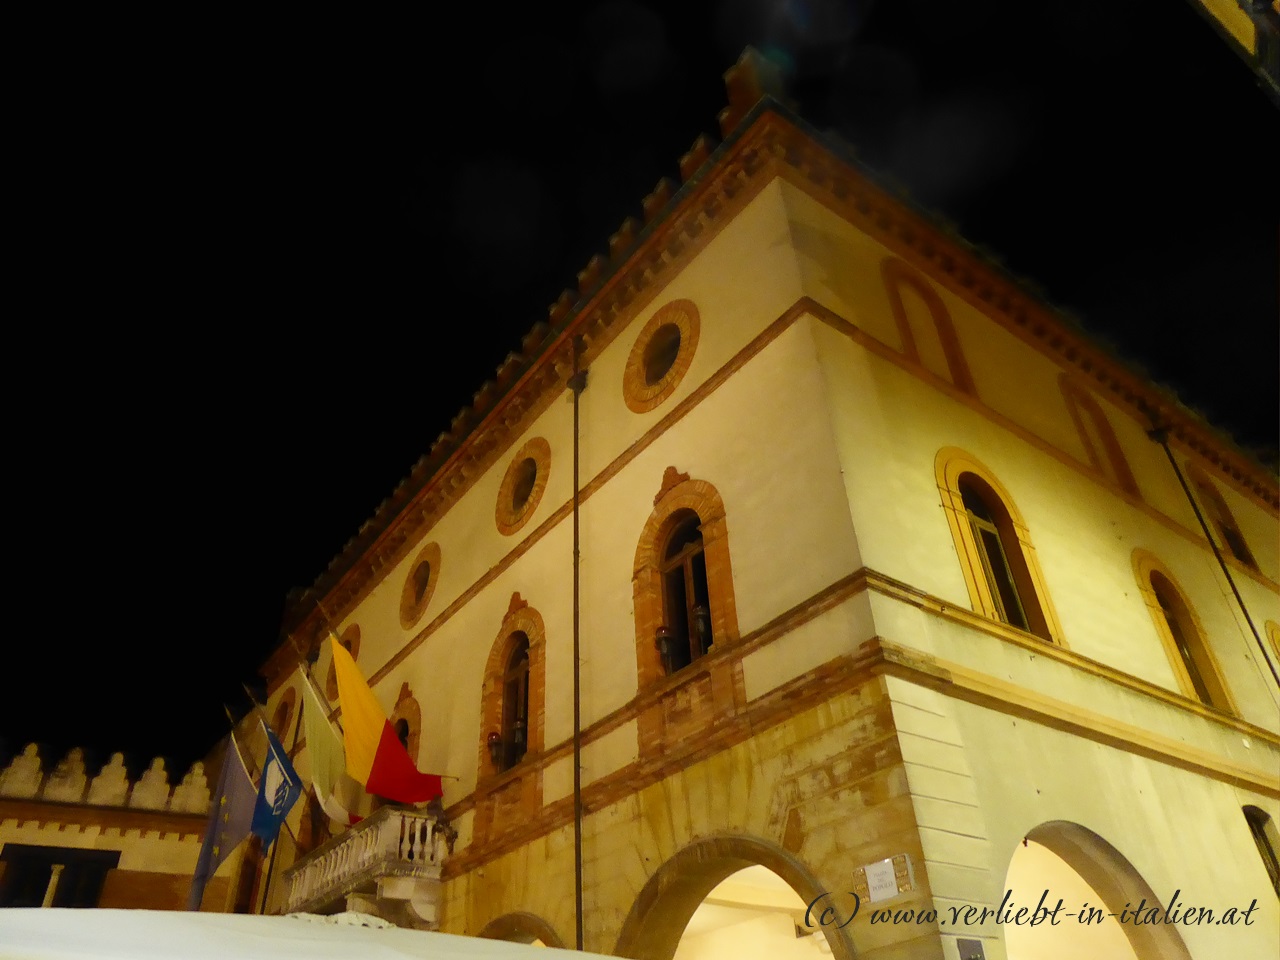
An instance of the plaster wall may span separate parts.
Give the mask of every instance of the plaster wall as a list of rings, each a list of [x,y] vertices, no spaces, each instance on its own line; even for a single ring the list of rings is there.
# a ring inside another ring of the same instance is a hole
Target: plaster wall
[[[1277,815],[1277,802],[1127,751],[1114,750],[1023,719],[1001,714],[891,678],[887,685],[894,704],[894,719],[903,728],[940,731],[955,751],[962,751],[966,789],[957,792],[933,773],[940,765],[913,762],[912,749],[904,743],[903,753],[934,898],[939,909],[970,904],[998,906],[1009,862],[1024,836],[1043,823],[1068,820],[1095,832],[1115,847],[1166,904],[1177,889],[1183,902],[1224,910],[1231,905],[1243,909],[1257,899],[1256,922],[1251,926],[1178,928],[1193,957],[1242,956],[1264,956],[1274,945],[1280,912],[1240,807],[1249,802]],[[990,921],[979,935],[999,940],[1003,934]]]
[[[1056,361],[986,316],[978,306],[924,273],[918,273],[945,305],[976,384],[977,401],[969,401],[1010,421],[1076,461],[1090,474],[1093,484],[1105,487],[1124,500],[1115,486],[1097,476],[1067,406],[1058,380],[1063,369]],[[892,315],[888,291],[880,272],[880,263],[896,257],[895,252],[858,230],[799,189],[783,183],[782,192],[803,277],[805,293],[899,355],[904,347]],[[1132,411],[1121,409],[1098,391],[1089,391],[1102,408],[1132,470],[1144,503],[1202,539],[1201,529],[1162,448],[1146,435],[1150,425]],[[1280,530],[1275,512],[1242,493],[1196,456],[1174,448],[1181,465],[1190,459],[1205,468],[1228,504],[1273,592],[1280,577]],[[950,381],[937,349],[936,336],[921,337],[929,332],[923,306],[908,288],[904,298],[925,372],[945,389]],[[1240,571],[1247,580],[1251,574],[1241,566]]]
[[[1067,463],[1018,437],[966,403],[938,391],[898,365],[875,354],[825,324],[814,324],[814,335],[826,375],[851,511],[865,564],[962,608],[972,607],[935,480],[935,459],[943,447],[958,447],[972,454],[999,478],[1025,519],[1069,649],[1177,692],[1179,688],[1152,619],[1138,591],[1131,558],[1135,547],[1147,548],[1171,568],[1196,611],[1241,714],[1253,723],[1277,730],[1276,694],[1268,685],[1260,651],[1246,630],[1207,547],[1196,543],[1100,484],[1087,482]],[[1280,599],[1264,585],[1246,578],[1242,588],[1257,620],[1276,617]]]

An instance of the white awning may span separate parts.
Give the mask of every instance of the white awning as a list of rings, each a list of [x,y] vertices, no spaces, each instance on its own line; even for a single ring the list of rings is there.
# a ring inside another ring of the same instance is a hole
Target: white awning
[[[269,916],[173,911],[85,909],[4,908],[0,910],[0,960],[305,960],[404,960],[538,960],[599,959],[602,955],[524,945],[492,940],[397,928],[360,925],[358,916],[316,917],[307,915]]]

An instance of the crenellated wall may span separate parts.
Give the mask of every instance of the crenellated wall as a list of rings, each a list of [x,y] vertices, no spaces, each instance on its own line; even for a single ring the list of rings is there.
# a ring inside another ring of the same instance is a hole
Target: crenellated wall
[[[202,762],[196,762],[177,784],[172,786],[163,759],[155,758],[141,775],[130,778],[121,753],[115,753],[96,774],[89,776],[83,749],[75,748],[55,764],[48,764],[33,742],[0,771],[0,906],[63,905],[65,897],[82,897],[66,904],[121,908],[183,909],[205,831],[211,793]],[[205,909],[219,909],[230,893],[230,878],[239,860],[233,858],[224,863],[207,889]],[[94,904],[84,904],[82,893],[69,890],[73,885],[79,890],[98,890]],[[70,880],[75,870],[93,872],[93,880]]]

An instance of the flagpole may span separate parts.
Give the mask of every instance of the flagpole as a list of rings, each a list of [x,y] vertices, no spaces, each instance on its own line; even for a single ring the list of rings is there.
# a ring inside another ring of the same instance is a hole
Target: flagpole
[[[271,853],[266,876],[266,881],[263,885],[262,897],[258,907],[258,914],[264,914],[271,884],[279,845],[278,842],[272,844]],[[297,744],[302,711],[304,704],[299,702],[292,741],[292,746],[288,748],[287,753],[292,753]],[[295,845],[295,849],[299,848],[298,840],[289,827],[287,819],[281,821]]]

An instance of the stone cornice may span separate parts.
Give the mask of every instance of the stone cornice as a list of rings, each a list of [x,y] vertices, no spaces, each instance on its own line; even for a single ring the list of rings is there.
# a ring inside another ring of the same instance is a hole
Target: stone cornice
[[[284,627],[310,649],[323,637],[326,625],[316,600],[337,623],[367,595],[383,571],[398,563],[567,386],[573,338],[580,337],[584,367],[612,341],[631,318],[764,187],[780,175],[918,267],[1006,329],[1088,381],[1101,394],[1142,420],[1167,427],[1175,443],[1203,458],[1237,486],[1274,512],[1280,511],[1280,491],[1274,478],[1164,391],[1142,379],[1071,326],[1064,316],[1041,304],[949,230],[893,196],[874,177],[804,127],[779,104],[763,99],[746,115],[730,138],[712,153],[709,140],[701,136],[679,166],[685,182],[679,192],[665,179],[644,202],[645,227],[629,218],[610,240],[610,258],[594,257],[580,275],[576,294],[566,290],[550,309],[550,325],[540,323],[524,338],[522,354],[513,354],[435,444],[314,585],[294,605]],[[262,668],[269,680],[291,669],[297,657],[287,639]]]

